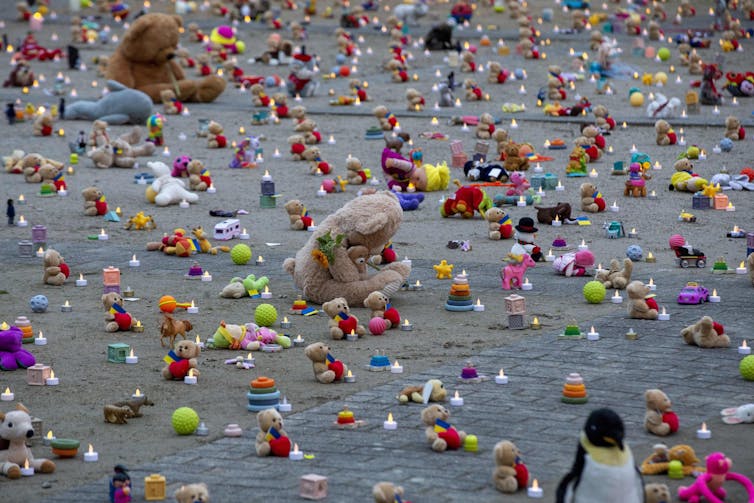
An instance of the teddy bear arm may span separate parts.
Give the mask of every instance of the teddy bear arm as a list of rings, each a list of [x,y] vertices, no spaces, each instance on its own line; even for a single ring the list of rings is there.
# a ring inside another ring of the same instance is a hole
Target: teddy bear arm
[[[385,267],[383,270],[363,280],[348,282],[340,282],[333,279],[327,280],[313,288],[307,290],[307,297],[315,303],[322,303],[338,296],[344,297],[348,303],[356,305],[361,303],[372,291],[379,290],[388,295],[392,295],[398,292],[402,283],[405,281],[405,277],[400,274],[395,270]],[[388,265],[394,265],[394,263]]]

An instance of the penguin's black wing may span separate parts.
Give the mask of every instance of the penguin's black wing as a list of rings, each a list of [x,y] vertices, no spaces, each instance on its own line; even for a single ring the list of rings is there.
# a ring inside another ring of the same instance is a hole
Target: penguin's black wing
[[[572,485],[572,493],[575,493],[576,489],[579,484],[585,463],[586,450],[579,443],[573,465],[572,466],[570,472],[565,475],[559,484],[556,493],[556,503],[567,503],[565,499],[569,485]]]

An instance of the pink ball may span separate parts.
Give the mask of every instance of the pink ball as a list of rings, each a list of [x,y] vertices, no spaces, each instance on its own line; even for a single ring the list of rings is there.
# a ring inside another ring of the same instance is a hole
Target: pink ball
[[[685,239],[679,234],[674,234],[676,235],[672,235],[669,239],[669,244],[672,250],[673,249],[682,246],[685,244]]]
[[[331,193],[335,192],[335,187],[336,183],[335,180],[331,179],[323,179],[321,183],[322,187],[327,193]]]
[[[372,335],[378,336],[383,334],[387,328],[387,322],[383,318],[377,317],[373,317],[369,322],[368,327]]]

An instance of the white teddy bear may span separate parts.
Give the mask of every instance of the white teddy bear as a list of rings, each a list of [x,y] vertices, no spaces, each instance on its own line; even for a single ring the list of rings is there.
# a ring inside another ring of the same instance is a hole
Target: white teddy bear
[[[170,175],[171,168],[162,162],[147,162],[148,167],[152,170],[155,176],[155,181],[146,189],[146,197],[148,201],[159,206],[166,206],[180,203],[184,200],[190,203],[194,203],[198,201],[198,195],[187,190],[183,181]]]

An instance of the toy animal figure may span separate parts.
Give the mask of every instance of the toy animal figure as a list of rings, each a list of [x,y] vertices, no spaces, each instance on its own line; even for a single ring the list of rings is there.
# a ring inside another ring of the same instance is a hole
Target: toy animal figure
[[[651,175],[646,172],[638,162],[632,162],[629,166],[629,179],[625,181],[624,196],[641,197],[646,197],[647,193],[646,185],[645,181],[651,179]]]
[[[305,53],[305,47],[302,47],[302,52],[294,55],[293,60],[290,65],[291,72],[288,78],[287,87],[288,93],[291,98],[295,98],[296,96],[305,97],[313,96],[320,83],[313,80],[317,74],[315,62],[311,55]]]
[[[754,403],[748,403],[738,407],[726,408],[721,411],[722,420],[727,424],[733,424],[754,423]]]
[[[105,423],[116,424],[127,424],[127,419],[134,417],[132,410],[128,407],[124,406],[104,405],[103,412]]]
[[[714,452],[706,458],[707,472],[700,475],[691,486],[681,486],[678,490],[678,496],[680,500],[694,503],[700,501],[702,497],[711,503],[723,503],[726,497],[727,492],[722,486],[725,481],[734,481],[743,486],[748,495],[749,501],[754,501],[754,485],[749,478],[739,473],[730,472],[732,461],[721,452]]]
[[[26,444],[27,440],[33,437],[34,433],[30,414],[28,409],[21,404],[17,404],[16,410],[6,413],[0,412],[0,443],[7,443],[7,450],[0,450],[0,472],[10,479],[17,479],[21,477],[21,468],[27,461],[29,467],[33,467],[36,473],[53,473],[56,468],[55,463],[49,459],[39,458],[35,459],[31,450]]]
[[[229,253],[230,249],[228,246],[212,246],[210,242],[207,238],[202,226],[192,228],[192,233],[193,237],[192,240],[196,248],[197,253],[207,253],[215,255],[220,251]]]
[[[524,253],[521,260],[517,261],[512,258],[510,263],[501,270],[502,287],[504,290],[521,289],[521,286],[524,282],[524,277],[526,270],[530,267],[535,267],[536,264],[529,254]],[[513,257],[510,253],[508,257]]]
[[[190,321],[186,320],[176,320],[170,313],[163,313],[163,319],[160,325],[160,337],[161,347],[166,347],[165,338],[169,339],[171,349],[175,347],[175,340],[178,335],[181,335],[185,341],[187,336],[186,332],[191,331],[193,327]]]
[[[116,407],[125,407],[131,410],[132,416],[130,416],[136,418],[144,416],[143,415],[140,410],[142,406],[154,406],[154,402],[149,399],[146,395],[142,395],[136,398],[132,398],[128,400],[116,402],[112,405]]]
[[[145,215],[142,210],[135,215],[133,217],[129,218],[124,228],[127,230],[152,230],[156,229],[156,223],[151,215]]]
[[[692,87],[700,87],[700,101],[702,105],[720,105],[722,102],[722,96],[715,86],[715,80],[719,79],[722,75],[722,73],[715,64],[703,64],[702,81],[697,81],[692,83]]]

